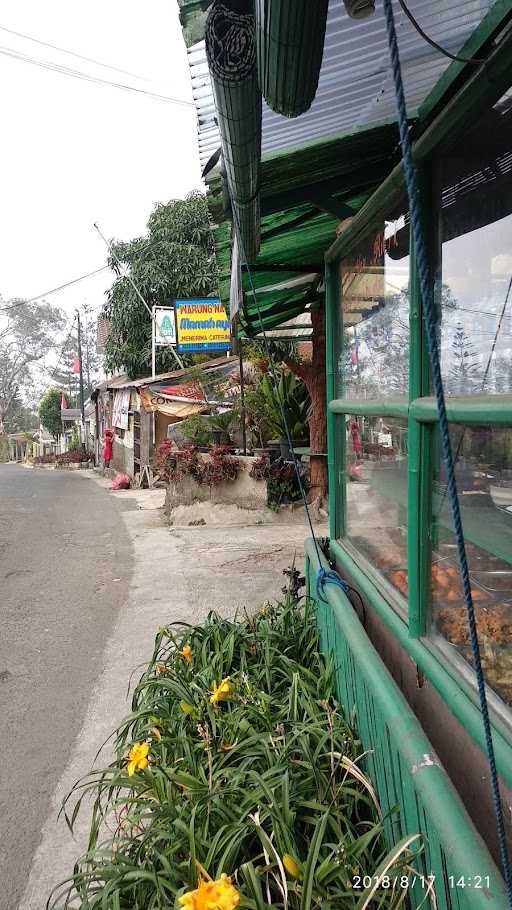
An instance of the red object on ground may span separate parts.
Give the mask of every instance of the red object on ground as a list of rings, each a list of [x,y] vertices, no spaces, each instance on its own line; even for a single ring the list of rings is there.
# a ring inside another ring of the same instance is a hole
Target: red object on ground
[[[130,479],[128,475],[124,473],[120,473],[115,475],[112,482],[112,489],[115,490],[130,489]]]
[[[113,431],[110,429],[106,429],[104,437],[104,445],[102,453],[102,459],[105,461],[109,461],[112,459],[113,439]]]

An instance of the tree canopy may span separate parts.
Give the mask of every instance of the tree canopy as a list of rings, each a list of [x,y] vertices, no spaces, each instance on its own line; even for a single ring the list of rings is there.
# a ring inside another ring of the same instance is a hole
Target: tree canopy
[[[4,432],[4,422],[9,416],[21,392],[28,392],[34,387],[34,370],[40,366],[44,357],[57,347],[59,334],[64,324],[62,311],[48,303],[30,304],[15,299],[0,314],[0,433]]]
[[[149,218],[147,235],[127,243],[119,242],[113,244],[113,252],[126,269],[148,305],[164,305],[177,297],[206,296],[216,291],[217,276],[213,238],[205,197],[197,191],[183,199],[157,205]],[[105,368],[111,372],[125,368],[131,377],[149,372],[151,365],[151,320],[149,314],[112,256],[109,264],[118,275],[109,292],[104,314],[111,322],[111,331],[105,347]],[[157,350],[157,372],[172,369],[176,366],[172,352],[160,346]]]
[[[44,427],[56,438],[62,431],[61,404],[62,389],[57,388],[51,388],[46,392],[41,401],[39,407],[39,416]]]

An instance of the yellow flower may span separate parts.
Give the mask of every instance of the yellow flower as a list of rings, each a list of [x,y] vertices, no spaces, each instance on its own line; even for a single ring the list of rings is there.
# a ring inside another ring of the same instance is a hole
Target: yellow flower
[[[231,880],[224,872],[219,879],[215,881],[201,881],[197,889],[185,893],[178,900],[179,904],[187,910],[234,910],[238,905],[240,900],[240,896],[236,889],[231,885]]]
[[[225,742],[221,742],[220,746],[221,750],[225,751],[229,751],[234,748],[237,744],[235,743],[230,744],[230,743]]]
[[[194,711],[194,706],[184,701],[179,702],[179,706],[182,712],[189,715],[193,713]]]
[[[178,652],[188,664],[192,664],[192,651],[190,645],[184,645],[184,647]]]
[[[293,877],[297,879],[302,878],[302,874],[300,868],[298,864],[292,855],[287,853],[283,855],[282,860],[283,865],[287,872]]]
[[[216,704],[220,701],[229,699],[232,694],[233,690],[229,677],[227,677],[221,681],[218,687],[215,682],[212,683],[212,693],[210,697],[210,701],[212,704]]]
[[[149,744],[145,742],[136,742],[133,746],[128,755],[129,762],[128,760],[127,770],[128,776],[132,776],[136,770],[143,770],[148,766],[149,762],[148,756],[149,750]]]

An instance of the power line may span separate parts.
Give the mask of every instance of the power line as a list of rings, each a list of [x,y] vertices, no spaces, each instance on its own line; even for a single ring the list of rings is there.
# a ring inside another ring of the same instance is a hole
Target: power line
[[[54,45],[48,42],[35,38],[31,36],[0,25],[0,30],[5,32],[41,45],[75,57],[84,61],[95,64],[104,68],[108,69],[146,81],[149,81],[144,77],[142,77],[137,74],[112,65],[106,64],[93,58],[88,57],[59,46]]]
[[[19,300],[12,304],[0,308],[0,312],[4,312],[18,307],[33,303],[40,299],[62,290],[83,280],[109,269],[110,267],[107,265],[79,277],[27,300]]]
[[[55,72],[95,84],[105,85],[147,96],[158,100],[162,100],[166,102],[185,106],[195,108],[194,102],[176,98],[158,93],[135,87],[124,83],[116,82],[86,73],[80,70],[76,70],[66,66],[30,56],[21,52],[14,51],[6,46],[0,46],[0,54],[20,61],[29,63],[47,70]]]

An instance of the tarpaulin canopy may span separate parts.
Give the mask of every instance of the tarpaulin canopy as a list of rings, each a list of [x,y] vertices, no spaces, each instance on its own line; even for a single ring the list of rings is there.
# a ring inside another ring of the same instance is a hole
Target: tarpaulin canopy
[[[147,388],[140,390],[141,405],[146,411],[154,413],[158,412],[164,415],[181,419],[191,416],[195,414],[203,413],[208,410],[208,406],[205,402],[201,404],[200,402],[174,400],[170,397],[163,395],[158,391]]]

